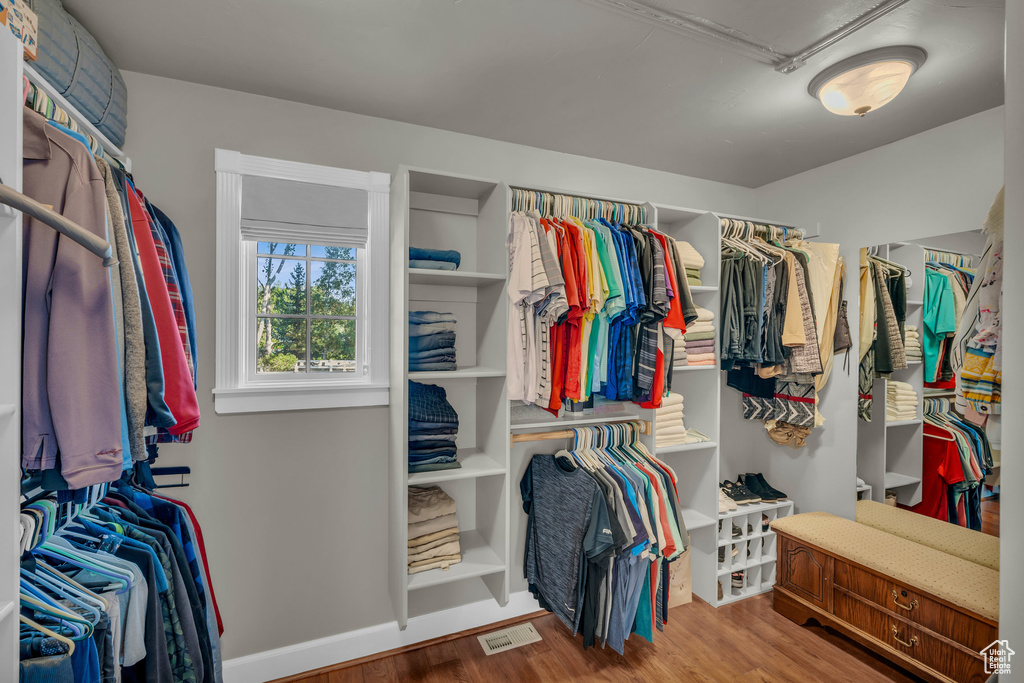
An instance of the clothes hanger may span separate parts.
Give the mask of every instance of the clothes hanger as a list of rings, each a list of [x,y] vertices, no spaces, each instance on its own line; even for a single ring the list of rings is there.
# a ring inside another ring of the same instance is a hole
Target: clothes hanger
[[[74,641],[63,636],[43,626],[23,615],[19,615],[19,621],[36,630],[48,636],[68,645],[69,651],[68,656],[74,653],[75,647]]]
[[[38,572],[32,573],[22,568],[21,574],[29,582],[36,581],[36,588],[48,590],[71,603],[77,608],[92,616],[87,620],[95,626],[101,620],[101,611],[106,611],[110,607],[103,601],[97,604],[86,598],[69,584],[63,585],[59,581]]]

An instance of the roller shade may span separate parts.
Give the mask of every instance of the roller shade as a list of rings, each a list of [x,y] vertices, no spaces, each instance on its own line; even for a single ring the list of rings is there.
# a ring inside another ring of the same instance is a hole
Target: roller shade
[[[323,245],[346,248],[365,248],[368,240],[368,194],[365,190],[252,176],[244,176],[242,184],[241,235],[243,240],[252,241]]]

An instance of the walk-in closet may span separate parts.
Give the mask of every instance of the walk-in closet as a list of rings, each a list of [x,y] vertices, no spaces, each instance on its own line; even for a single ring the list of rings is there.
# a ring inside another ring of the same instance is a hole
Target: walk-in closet
[[[1024,389],[1018,346],[1024,332],[1024,271],[1012,267],[1024,250],[1024,7],[1001,1],[945,5],[909,0],[834,5],[694,0],[488,0],[480,2],[127,3],[123,0],[0,0],[0,415],[0,657],[0,683],[277,683],[628,680],[959,681],[1015,680],[1024,629],[1021,589],[1000,573],[1022,562],[1022,541],[999,530],[1024,520],[1024,467],[1016,456]]]

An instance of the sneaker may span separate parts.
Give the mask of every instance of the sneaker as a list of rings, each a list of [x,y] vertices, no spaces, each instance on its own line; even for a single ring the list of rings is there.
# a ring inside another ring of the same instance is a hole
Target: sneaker
[[[741,493],[746,494],[749,498],[751,503],[760,503],[762,500],[759,493],[751,489],[743,483],[742,479],[738,477],[737,481],[733,483],[737,486]]]
[[[726,494],[724,490],[720,488],[719,497],[719,513],[724,514],[738,509],[736,502]]]
[[[749,490],[753,494],[760,497],[761,501],[767,503],[773,503],[778,501],[778,498],[768,489],[762,486],[761,482],[757,479],[755,475],[748,473],[739,477],[738,482]]]
[[[768,484],[762,473],[757,473],[752,476],[760,483],[762,489],[769,491],[777,500],[787,500],[788,496],[784,493]]]
[[[744,505],[760,501],[760,499],[752,494],[745,488],[732,481],[726,481],[721,484],[721,488],[729,498],[739,505]]]
[[[731,576],[731,584],[733,589],[741,590],[744,586],[744,580],[745,576],[744,571],[740,570],[742,571],[733,572]]]

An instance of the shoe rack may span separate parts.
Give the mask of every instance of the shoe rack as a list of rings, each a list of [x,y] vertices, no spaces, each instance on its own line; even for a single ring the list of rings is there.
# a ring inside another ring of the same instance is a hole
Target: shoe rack
[[[712,604],[720,606],[769,591],[775,584],[778,546],[776,534],[770,527],[771,522],[793,514],[794,504],[790,499],[776,502],[739,505],[737,510],[720,514],[716,527],[717,554],[716,559],[716,596]]]

